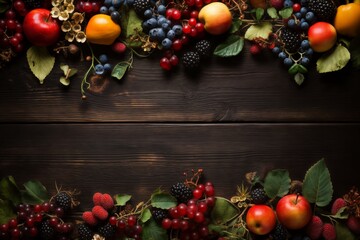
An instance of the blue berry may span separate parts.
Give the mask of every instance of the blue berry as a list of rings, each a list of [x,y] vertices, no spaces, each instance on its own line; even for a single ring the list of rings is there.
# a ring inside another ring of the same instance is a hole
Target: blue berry
[[[287,23],[288,27],[294,29],[297,25],[294,19],[289,19]]]
[[[158,26],[161,26],[162,24],[167,22],[167,20],[164,16],[160,15],[159,17],[158,15],[157,23],[158,21]]]
[[[118,11],[114,11],[109,15],[111,15],[111,19],[116,23],[119,24],[121,19],[121,16],[119,12]]]
[[[162,41],[165,37],[166,36],[165,31],[161,28],[156,28],[158,29],[157,34],[156,36],[159,41]]]
[[[166,35],[168,39],[169,38],[171,40],[173,40],[174,39],[176,34],[175,35],[175,31],[171,29],[171,30],[168,31]]]
[[[170,39],[166,38],[164,38],[161,43],[164,48],[167,49],[171,48],[172,44],[172,41]]]
[[[305,7],[301,7],[300,12],[302,15],[304,17],[308,11],[309,10]]]
[[[306,50],[305,54],[309,57],[313,55],[313,50],[314,49],[310,48]]]
[[[108,14],[108,8],[105,6],[101,6],[100,10],[98,11],[103,14]]]
[[[157,10],[158,14],[165,15],[166,13],[166,7],[163,5],[159,5],[157,8]]]
[[[305,18],[308,22],[311,22],[315,20],[315,14],[312,12],[310,11],[306,13]]]
[[[287,57],[288,58],[285,58],[283,62],[285,66],[290,67],[294,64],[293,63],[292,59]]]
[[[120,8],[122,1],[123,0],[112,0],[112,6],[115,6],[113,7],[117,9]]]
[[[287,56],[288,55],[284,52],[280,52],[278,55],[279,58],[281,59],[285,59]]]
[[[146,11],[145,9],[144,16],[146,19],[150,19],[153,15],[153,11],[151,9],[147,9]]]
[[[310,59],[306,57],[303,57],[301,60],[301,64],[304,66],[308,66],[310,62]]]
[[[149,31],[149,35],[152,40],[155,40],[157,37],[158,28],[153,28]]]
[[[272,50],[273,53],[275,54],[279,54],[280,52],[280,48],[278,47],[274,47]]]
[[[176,36],[181,36],[182,34],[182,26],[180,25],[174,25],[172,28],[173,31],[175,32]]]
[[[109,8],[111,5],[112,7],[112,0],[105,0],[104,3],[105,6]]]
[[[102,64],[99,64],[95,65],[95,73],[99,75],[102,75],[104,72],[104,66]]]
[[[104,71],[105,72],[110,72],[112,69],[112,65],[110,63],[106,63],[106,65],[105,63],[103,67]]]
[[[294,3],[290,0],[285,0],[283,4],[284,4],[284,7],[292,7]]]
[[[301,43],[301,47],[305,50],[309,48],[310,46],[310,44],[308,40],[303,40]]]
[[[105,54],[101,54],[99,57],[99,61],[103,64],[107,63],[108,61],[108,56]]]
[[[303,22],[300,24],[300,28],[305,31],[309,29],[309,23],[307,22]]]
[[[294,14],[297,19],[301,19],[302,16],[301,12],[298,12]]]

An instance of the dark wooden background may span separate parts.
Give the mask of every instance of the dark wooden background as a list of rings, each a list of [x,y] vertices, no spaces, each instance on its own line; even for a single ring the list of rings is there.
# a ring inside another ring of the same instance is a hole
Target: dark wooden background
[[[168,189],[174,183],[182,179],[182,173],[187,170],[203,168],[207,179],[215,183],[217,194],[230,198],[236,191],[236,186],[244,180],[245,172],[256,171],[261,175],[274,168],[287,168],[293,179],[303,179],[306,169],[323,157],[330,170],[336,196],[344,194],[353,186],[360,187],[360,87],[359,72],[349,68],[336,73],[321,75],[312,70],[302,86],[297,86],[277,59],[268,54],[257,58],[252,57],[246,48],[240,57],[226,59],[210,59],[196,76],[188,76],[180,69],[169,74],[163,73],[158,64],[159,58],[155,56],[145,59],[135,59],[133,68],[122,81],[111,79],[99,82],[88,91],[86,101],[81,101],[80,82],[89,62],[72,63],[79,71],[69,88],[65,88],[57,81],[61,75],[58,59],[54,70],[42,86],[31,73],[23,55],[0,72],[0,176],[13,175],[19,184],[31,179],[41,180],[49,190],[54,190],[54,181],[66,188],[76,188],[82,192],[80,198],[83,208],[88,208],[94,191],[132,194],[135,200],[144,200],[159,186]]]

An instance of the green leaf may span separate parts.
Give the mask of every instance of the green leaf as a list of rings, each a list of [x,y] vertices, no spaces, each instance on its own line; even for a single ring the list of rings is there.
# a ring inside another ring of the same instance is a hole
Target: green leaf
[[[70,68],[68,67],[70,66],[62,63],[60,64],[60,68],[63,72],[65,76],[68,72]]]
[[[115,66],[112,71],[111,76],[117,78],[119,80],[121,80],[125,74],[129,67],[129,64],[125,62],[121,62],[116,65]]]
[[[20,191],[17,186],[15,182],[15,179],[11,176],[10,176],[3,178],[0,182],[0,198],[4,200],[10,200],[13,204],[15,206],[21,203],[21,195]]]
[[[253,40],[256,38],[259,38],[268,39],[269,36],[272,31],[272,24],[268,22],[261,22],[263,23],[255,24],[249,27],[245,33],[245,39],[252,41]]]
[[[150,220],[146,222],[143,226],[143,229],[141,237],[144,240],[168,240],[168,238],[167,231],[157,224],[155,220],[151,219]]]
[[[116,204],[114,205],[119,206],[125,206],[127,202],[131,199],[132,196],[131,195],[123,194],[117,194],[115,197],[115,202]]]
[[[151,205],[154,207],[164,209],[168,209],[177,205],[177,201],[176,198],[169,194],[164,192],[160,192],[156,193],[153,193],[151,196]]]
[[[285,19],[289,18],[292,14],[293,12],[293,8],[291,7],[287,7],[285,8],[284,8],[279,11],[279,15],[284,19]]]
[[[267,8],[267,14],[273,19],[278,19],[279,17],[277,13],[277,10],[273,7],[269,7],[271,8]]]
[[[46,189],[44,185],[43,185],[38,181],[34,181],[32,180],[25,183],[24,184],[26,194],[24,195],[23,195],[26,199],[24,200],[32,201],[31,205],[32,204],[40,204],[48,200],[49,200],[48,194]],[[28,198],[31,197],[32,199]]]
[[[40,84],[43,84],[45,78],[49,75],[53,68],[55,61],[55,57],[51,56],[48,51],[46,47],[41,47],[33,46],[28,49],[27,54],[27,58],[28,64],[32,72],[39,80]]]
[[[350,43],[349,52],[350,50],[352,65],[356,68],[360,68],[360,37],[356,37],[358,38],[354,38]]]
[[[348,219],[349,215],[347,210],[347,206],[340,208],[336,214],[335,215],[331,215],[332,218],[341,219]]]
[[[68,65],[64,64],[60,64],[60,69],[63,70],[64,76],[67,78],[71,77],[77,73],[77,69],[73,68],[70,68]]]
[[[147,208],[143,210],[140,215],[140,221],[144,223],[148,221],[152,216],[151,211]]]
[[[324,159],[321,159],[308,170],[303,181],[303,188],[302,192],[305,197],[309,202],[314,203],[319,207],[323,207],[329,204],[332,198],[333,192],[333,188],[328,168],[326,166]]]
[[[60,83],[65,86],[69,86],[70,84],[70,79],[68,78],[63,77],[65,76],[61,76],[60,79]]]
[[[240,214],[240,210],[232,203],[227,199],[225,198],[220,197],[216,197],[215,206],[214,206],[212,211],[211,212],[211,219],[212,223],[217,224],[224,224],[230,221],[236,217]]]
[[[142,32],[142,21],[138,16],[134,10],[135,9],[130,8],[127,9],[123,11],[124,14],[121,19],[122,33],[125,39],[129,39],[128,38],[136,33],[136,30],[140,32]]]
[[[289,172],[287,170],[281,169],[276,169],[271,171],[269,171],[264,180],[264,189],[266,193],[270,198],[281,197],[288,193],[290,186],[291,180],[289,176]]]
[[[346,66],[350,59],[350,54],[349,50],[345,47],[339,44],[334,50],[326,53],[321,56],[317,61],[317,71],[320,73],[325,73],[330,72],[337,71],[341,69]]]
[[[239,31],[240,27],[242,24],[241,20],[237,18],[233,20],[232,23],[231,27],[229,32],[231,33],[229,34],[232,34],[238,31]]]
[[[294,80],[299,86],[304,82],[305,78],[305,76],[301,73],[299,72],[294,75]]]
[[[17,215],[15,211],[13,210],[13,206],[11,202],[7,200],[4,200],[0,199],[0,224],[4,224],[6,223],[11,219],[15,218]]]
[[[298,68],[299,64],[295,63],[289,68],[288,72],[289,74],[294,75],[297,73],[298,73]]]
[[[216,47],[213,54],[216,56],[221,57],[230,57],[238,55],[242,50],[244,45],[244,39],[238,35],[230,35],[227,39]]]
[[[262,8],[256,8],[256,20],[259,20],[257,21],[261,20],[262,16],[263,18],[264,13],[264,9]]]
[[[343,224],[339,222],[336,222],[335,226],[336,234],[336,239],[342,240],[355,240],[357,239],[355,235]]]

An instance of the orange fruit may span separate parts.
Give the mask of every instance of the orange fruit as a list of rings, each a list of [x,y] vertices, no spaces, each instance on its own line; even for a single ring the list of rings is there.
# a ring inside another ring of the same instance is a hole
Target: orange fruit
[[[360,33],[360,4],[358,3],[350,3],[348,4],[339,6],[337,9],[337,13],[335,17],[334,24],[334,26],[338,33],[345,36],[352,37],[358,36]]]
[[[111,45],[119,36],[121,32],[121,30],[120,26],[113,21],[109,15],[103,14],[97,14],[93,16],[92,16],[89,21],[86,27],[86,37],[88,42],[96,44],[107,45]]]

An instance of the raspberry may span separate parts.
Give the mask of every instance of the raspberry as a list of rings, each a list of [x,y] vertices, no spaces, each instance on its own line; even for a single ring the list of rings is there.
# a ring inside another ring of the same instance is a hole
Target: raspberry
[[[45,240],[49,240],[53,239],[56,233],[54,229],[50,226],[49,221],[45,221],[41,222],[39,230],[40,236],[41,239]]]
[[[352,215],[350,215],[346,223],[348,228],[354,233],[358,235],[360,235],[360,218],[356,217]]]
[[[251,196],[252,202],[255,204],[263,204],[267,202],[268,198],[266,194],[264,189],[262,188],[256,188],[252,190],[250,194]]]
[[[182,60],[185,68],[185,69],[189,70],[193,70],[197,69],[200,65],[200,55],[196,52],[191,51],[184,53]]]
[[[98,230],[99,234],[106,239],[112,237],[115,233],[115,228],[111,225],[109,224],[111,223],[108,223],[103,226],[101,226]]]
[[[96,218],[92,212],[90,211],[85,211],[82,215],[82,219],[88,224],[92,226],[95,226],[97,223],[98,222]]]
[[[95,206],[100,205],[101,205],[101,201],[102,193],[96,192],[93,196],[93,203]]]
[[[286,229],[283,225],[279,224],[277,224],[275,228],[272,232],[271,234],[272,238],[273,239],[280,240],[284,240],[288,239],[288,233]]]
[[[322,234],[323,230],[323,225],[324,225],[322,220],[317,216],[313,216],[312,218],[306,227],[306,230],[305,230],[307,234],[312,240],[316,240],[320,238]]]
[[[143,16],[145,11],[146,10],[151,8],[151,5],[150,0],[135,0],[133,4],[134,9],[136,13],[140,16]]]
[[[211,44],[209,40],[200,40],[200,41],[196,43],[195,48],[198,53],[199,53],[200,57],[208,57],[210,55],[211,51]]]
[[[84,224],[80,224],[78,227],[78,234],[79,240],[92,240],[93,236],[93,232],[92,231],[88,226]]]
[[[95,206],[92,208],[92,212],[94,216],[100,220],[104,220],[107,219],[108,215],[108,212],[101,206]]]
[[[336,231],[334,225],[333,225],[329,223],[325,223],[323,227],[323,230],[322,235],[325,240],[336,240]]]
[[[257,44],[252,44],[250,48],[250,53],[253,55],[257,55],[261,53],[262,48]]]
[[[113,198],[108,194],[106,193],[101,196],[101,205],[104,209],[109,210],[113,208],[114,207],[114,203]]]
[[[155,221],[159,223],[161,223],[164,218],[168,217],[168,211],[164,209],[161,209],[157,208],[152,210],[152,215]]]
[[[308,3],[308,7],[310,11],[314,12],[314,13],[316,16],[318,21],[323,21],[327,22],[332,23],[335,17],[337,9],[336,4],[331,0],[309,0]]]
[[[55,197],[55,201],[56,205],[62,208],[63,208],[64,211],[68,211],[71,207],[71,203],[72,201],[71,197],[68,193],[64,192],[59,192]]]
[[[331,214],[335,215],[340,209],[346,206],[346,203],[344,199],[342,198],[338,198],[333,202],[331,210]]]
[[[180,182],[175,184],[171,187],[170,193],[181,203],[186,203],[192,198],[193,194],[191,189],[183,183]]]

